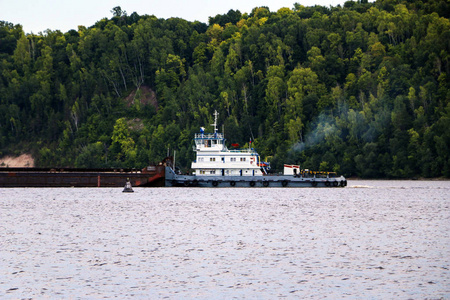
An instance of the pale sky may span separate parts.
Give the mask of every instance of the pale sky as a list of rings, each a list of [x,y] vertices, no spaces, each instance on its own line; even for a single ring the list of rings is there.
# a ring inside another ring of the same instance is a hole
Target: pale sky
[[[39,33],[48,29],[66,32],[72,29],[77,29],[79,24],[90,27],[103,18],[112,18],[111,8],[119,6],[129,15],[135,12],[141,15],[154,15],[159,18],[179,17],[189,21],[197,20],[206,23],[208,22],[208,17],[226,13],[231,9],[238,10],[242,13],[250,13],[254,7],[265,6],[269,7],[270,11],[275,12],[282,7],[293,8],[293,4],[297,2],[305,6],[321,5],[325,7],[342,5],[346,0],[191,0],[187,1],[177,0],[72,0],[0,0],[0,20],[22,25],[25,33]]]

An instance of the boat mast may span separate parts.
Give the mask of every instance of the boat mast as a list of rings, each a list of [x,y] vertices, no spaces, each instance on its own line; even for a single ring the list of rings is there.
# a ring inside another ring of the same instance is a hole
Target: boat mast
[[[214,137],[217,138],[217,130],[218,132],[217,125],[217,120],[218,114],[217,110],[215,110],[214,115],[215,116],[214,123],[210,125],[213,126],[214,126]]]
[[[175,171],[175,164],[176,160],[175,162],[176,158],[176,150],[174,150],[173,166],[174,173]]]

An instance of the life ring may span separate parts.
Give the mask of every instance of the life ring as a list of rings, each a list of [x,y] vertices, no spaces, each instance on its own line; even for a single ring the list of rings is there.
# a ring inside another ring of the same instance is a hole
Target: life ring
[[[334,181],[333,184],[334,187],[337,187],[339,185],[338,181]]]
[[[269,182],[267,181],[263,181],[263,185],[264,187],[268,187],[269,186]]]
[[[254,187],[255,186],[255,182],[254,181],[250,181],[250,183],[249,183],[251,187]]]
[[[312,185],[313,187],[317,187],[317,182],[316,181],[312,181]]]
[[[330,187],[331,183],[328,181],[326,181],[325,184],[327,187]]]
[[[233,188],[236,184],[236,182],[232,181],[230,181],[230,186],[233,186]]]
[[[288,185],[288,181],[287,180],[283,180],[282,182],[282,186],[285,187]]]
[[[219,186],[218,185],[218,182],[216,181],[212,181],[212,185],[215,187]]]

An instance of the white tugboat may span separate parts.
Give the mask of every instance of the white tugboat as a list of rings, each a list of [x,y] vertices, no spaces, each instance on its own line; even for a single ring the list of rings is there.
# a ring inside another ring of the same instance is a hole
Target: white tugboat
[[[193,170],[192,175],[182,175],[176,174],[171,166],[166,166],[165,175],[165,186],[222,187],[336,187],[340,186],[343,187],[347,185],[346,179],[342,176],[338,177],[334,176],[334,173],[326,172],[314,172],[307,170],[301,170],[299,165],[284,165],[284,171],[283,175],[269,175],[267,171],[269,167],[269,163],[261,161],[260,157],[250,144],[249,148],[237,150],[227,148],[223,134],[218,132],[217,127],[217,120],[218,114],[216,110],[214,114],[215,118],[214,124],[210,124],[214,127],[214,133],[205,133],[203,126],[200,130],[200,133],[195,134],[195,144],[196,160],[192,162],[191,169]]]

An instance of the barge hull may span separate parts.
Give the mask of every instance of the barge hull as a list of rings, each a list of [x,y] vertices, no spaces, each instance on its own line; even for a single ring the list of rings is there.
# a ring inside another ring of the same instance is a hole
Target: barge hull
[[[123,187],[128,179],[134,187],[151,187],[164,186],[164,166],[150,166],[142,170],[124,169],[56,169],[34,168],[0,168],[0,187]]]

